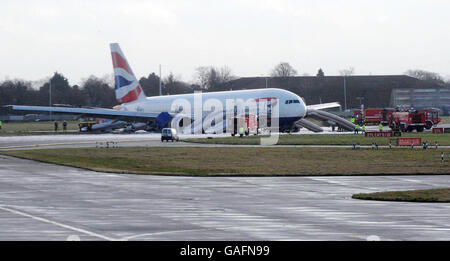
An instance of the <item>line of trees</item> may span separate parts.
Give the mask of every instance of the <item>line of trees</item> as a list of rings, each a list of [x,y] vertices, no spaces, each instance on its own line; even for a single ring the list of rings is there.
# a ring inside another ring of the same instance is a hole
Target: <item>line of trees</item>
[[[53,76],[41,86],[37,88],[32,88],[32,82],[21,80],[6,80],[0,84],[0,106],[13,104],[18,105],[31,105],[48,106],[50,102],[50,81],[51,83],[51,98],[52,104],[69,104],[75,106],[88,106],[111,107],[116,104],[114,90],[105,80],[92,76],[85,80],[80,86],[76,85],[70,86],[68,80],[60,73],[56,72]]]
[[[106,78],[99,78],[95,76],[91,76],[83,81],[80,85],[70,85],[66,77],[62,73],[55,72],[53,76],[39,87],[33,89],[32,82],[23,80],[6,80],[0,83],[0,106],[13,104],[20,105],[32,105],[49,106],[49,84],[51,81],[52,93],[52,104],[67,104],[77,106],[113,107],[116,103],[113,83]],[[162,95],[191,93],[198,90],[211,92],[229,90],[230,86],[229,83],[238,78],[234,75],[229,67],[225,66],[219,68],[211,66],[204,66],[196,68],[195,83],[186,83],[172,73],[162,79]],[[436,83],[443,86],[450,86],[450,81],[446,82],[439,74],[422,70],[409,70],[404,74],[429,82]],[[159,76],[152,72],[146,77],[139,78],[139,82],[147,96],[155,96],[159,95]],[[271,70],[270,76],[278,78],[292,77],[297,75],[297,71],[288,62],[281,62]],[[340,71],[341,75],[350,76],[354,74],[354,68],[350,67],[351,68]],[[317,77],[324,77],[324,73],[322,69],[318,69]]]
[[[6,80],[0,83],[0,106],[9,105],[29,105],[48,106],[50,102],[50,94],[49,90],[51,81],[51,100],[52,104],[62,104],[76,106],[112,107],[117,104],[115,97],[114,86],[107,79],[91,76],[83,81],[80,85],[70,85],[66,77],[62,73],[55,72],[53,76],[39,87],[35,88],[32,87],[32,82],[24,80]],[[197,90],[206,91],[220,91],[226,83],[236,78],[228,67],[217,68],[213,67],[199,67],[197,70],[197,82],[193,84],[186,83],[172,73],[161,80],[162,93],[163,95],[191,93]],[[160,80],[158,75],[152,73],[145,77],[140,77],[139,82],[144,91],[147,96],[155,96],[159,95],[159,84]]]

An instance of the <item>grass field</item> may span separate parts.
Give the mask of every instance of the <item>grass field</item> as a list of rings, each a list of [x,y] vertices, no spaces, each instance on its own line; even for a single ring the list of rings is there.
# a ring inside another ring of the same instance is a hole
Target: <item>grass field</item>
[[[358,143],[361,145],[370,145],[374,142],[380,145],[387,145],[389,141],[389,138],[378,137],[374,138],[364,137],[364,135],[348,134],[331,134],[327,135],[315,134],[301,134],[299,135],[295,134],[293,135],[280,135],[279,138],[278,145],[350,145]],[[216,138],[212,136],[214,138],[208,139],[204,138],[200,139],[188,139],[183,141],[198,143],[217,144],[251,145],[259,145],[261,136],[249,136],[241,138],[237,137],[228,137]],[[436,141],[441,145],[450,145],[450,133],[443,134],[421,133],[402,133],[402,137],[418,137],[422,138],[422,141],[426,141],[430,144],[432,144]]]
[[[51,134],[54,134],[54,123],[49,121],[50,122],[39,122],[31,121],[29,122],[3,122],[2,127],[0,131],[0,136],[8,136],[25,135],[29,135],[50,134],[47,132],[51,132]],[[68,125],[66,130],[78,130],[78,121],[67,121]],[[62,128],[62,121],[59,122],[59,129],[58,133],[63,133]]]
[[[175,174],[186,175],[367,175],[390,174],[450,174],[450,164],[448,158],[445,163],[440,163],[440,153],[444,151],[446,156],[450,153],[450,149],[439,150],[382,149],[378,150],[364,149],[358,150],[335,148],[266,148],[224,147],[220,148],[200,147],[146,147],[125,147],[111,149],[99,148],[59,149],[5,151],[0,153],[14,156],[46,162],[78,167],[99,171],[126,173]]]
[[[381,192],[365,194],[356,194],[351,197],[357,199],[369,200],[392,201],[422,202],[450,202],[450,188],[444,188],[442,189],[416,190],[408,191],[395,191]]]

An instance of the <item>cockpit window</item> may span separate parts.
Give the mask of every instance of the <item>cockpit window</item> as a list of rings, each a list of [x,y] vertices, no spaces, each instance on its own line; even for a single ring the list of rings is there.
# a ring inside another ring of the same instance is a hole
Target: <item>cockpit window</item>
[[[297,103],[301,103],[300,102],[299,100],[286,100],[285,104]]]

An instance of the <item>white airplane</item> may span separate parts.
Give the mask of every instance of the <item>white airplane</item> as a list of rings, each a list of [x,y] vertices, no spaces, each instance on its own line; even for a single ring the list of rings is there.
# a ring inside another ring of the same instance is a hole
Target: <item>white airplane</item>
[[[321,109],[341,106],[337,102],[306,106],[302,98],[287,90],[272,88],[230,91],[160,96],[146,97],[139,83],[127,61],[118,43],[110,43],[115,79],[115,91],[116,99],[120,104],[111,109],[101,108],[83,108],[36,106],[8,105],[9,109],[20,111],[28,111],[62,113],[110,119],[114,121],[121,121],[144,124],[153,125],[160,129],[168,126],[172,127],[179,124],[181,119],[191,118],[189,122],[196,121],[195,117],[201,117],[203,121],[207,115],[214,115],[215,119],[225,118],[216,113],[212,113],[213,109],[221,115],[237,109],[235,107],[227,108],[226,101],[254,101],[259,106],[263,103],[269,111],[276,103],[278,107],[278,119],[279,131],[288,131],[297,123],[306,127],[316,127],[304,119],[311,112],[316,113]],[[252,113],[259,114],[258,109],[253,108]],[[208,105],[208,101],[214,101],[214,106]],[[193,104],[190,109],[186,107]],[[200,114],[192,113],[200,111]],[[220,109],[220,104],[224,105]]]

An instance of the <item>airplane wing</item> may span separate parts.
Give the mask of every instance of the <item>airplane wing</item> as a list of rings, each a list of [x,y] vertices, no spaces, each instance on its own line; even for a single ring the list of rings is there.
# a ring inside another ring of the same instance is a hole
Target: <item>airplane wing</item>
[[[101,108],[84,108],[62,107],[36,106],[10,105],[7,105],[3,106],[11,110],[18,111],[46,112],[51,112],[55,113],[68,114],[80,115],[99,118],[103,118],[120,120],[129,121],[148,122],[149,121],[156,120],[159,125],[162,121],[166,122],[172,118],[173,116],[166,112],[159,113],[155,113],[135,112],[118,110]]]
[[[332,103],[327,103],[311,105],[307,105],[307,110],[318,110],[330,108],[341,107],[341,105],[337,102],[330,102]]]

